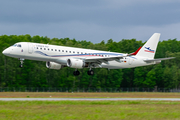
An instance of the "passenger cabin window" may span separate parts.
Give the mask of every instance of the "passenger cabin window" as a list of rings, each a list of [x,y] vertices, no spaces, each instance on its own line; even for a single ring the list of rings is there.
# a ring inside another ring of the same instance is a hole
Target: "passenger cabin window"
[[[50,50],[53,51],[53,49]]]
[[[71,51],[68,52],[71,53]]]
[[[60,53],[60,50],[59,51]]]
[[[49,49],[48,48],[48,50],[49,50]]]
[[[64,50],[61,51],[64,52]]]
[[[57,51],[56,48],[55,51]]]
[[[43,49],[46,50],[46,48]]]
[[[37,48],[38,50],[38,47]]]
[[[41,48],[40,48],[41,50],[43,49]]]

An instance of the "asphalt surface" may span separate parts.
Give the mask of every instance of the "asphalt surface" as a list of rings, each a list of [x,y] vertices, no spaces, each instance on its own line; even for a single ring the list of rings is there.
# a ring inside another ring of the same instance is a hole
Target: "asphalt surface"
[[[139,101],[143,100],[158,101],[180,101],[180,98],[0,98],[0,101],[128,101],[126,100],[131,101]]]

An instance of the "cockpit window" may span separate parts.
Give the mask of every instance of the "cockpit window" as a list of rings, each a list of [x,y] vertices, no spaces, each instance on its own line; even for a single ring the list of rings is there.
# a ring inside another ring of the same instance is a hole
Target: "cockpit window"
[[[15,47],[18,46],[16,45],[18,44],[15,44],[11,46]]]
[[[21,47],[21,44],[18,44],[17,47]]]

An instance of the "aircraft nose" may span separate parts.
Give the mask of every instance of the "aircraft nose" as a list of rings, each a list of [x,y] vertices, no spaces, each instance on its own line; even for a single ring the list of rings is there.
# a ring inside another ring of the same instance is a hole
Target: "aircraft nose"
[[[2,53],[5,55],[8,55],[10,52],[9,48],[5,49]]]

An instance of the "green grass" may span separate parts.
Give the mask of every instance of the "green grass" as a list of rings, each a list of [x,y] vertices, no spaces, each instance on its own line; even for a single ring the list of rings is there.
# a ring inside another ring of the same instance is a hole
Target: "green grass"
[[[176,120],[180,119],[180,102],[156,101],[6,101],[0,101],[0,120],[74,120],[72,119],[79,120],[116,120],[120,119],[135,120]]]

